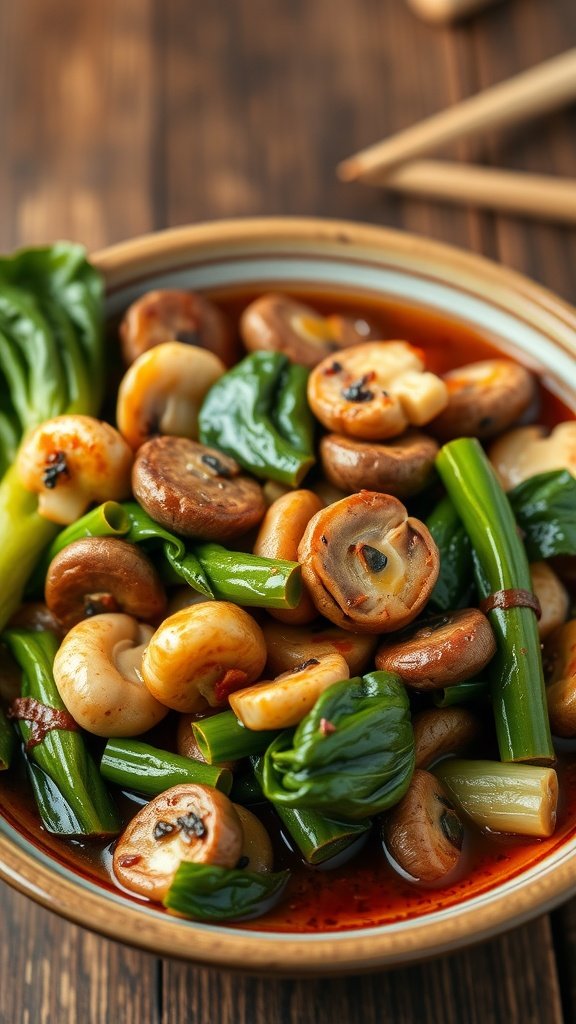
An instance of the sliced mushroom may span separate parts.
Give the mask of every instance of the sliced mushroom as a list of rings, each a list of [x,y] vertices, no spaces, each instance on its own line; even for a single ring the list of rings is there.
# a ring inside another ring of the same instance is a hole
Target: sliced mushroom
[[[270,681],[264,681],[231,694],[229,699],[232,710],[245,727],[253,731],[261,731],[287,728],[298,724],[312,708],[323,691],[335,683],[349,678],[349,668],[344,658],[335,652],[311,659]]]
[[[445,791],[437,779],[428,772],[417,769],[414,773],[408,792],[386,817],[384,823],[384,837],[386,845],[393,859],[412,879],[425,882],[436,882],[443,878],[455,868],[460,858],[464,835],[463,825]]]
[[[391,643],[386,642],[377,651],[376,662],[377,668],[399,673],[406,684],[418,690],[440,689],[470,679],[484,668],[496,653],[496,643],[492,629],[486,616],[479,609],[469,608],[450,613],[436,615],[409,627]]]
[[[539,602],[541,610],[541,616],[538,622],[538,630],[541,641],[546,639],[551,633],[565,622],[568,616],[570,603],[569,594],[559,578],[547,562],[541,561],[530,564],[530,570],[533,590]]]
[[[47,519],[62,525],[70,524],[83,515],[91,503],[127,499],[130,495],[130,474],[133,458],[132,451],[118,432],[108,424],[88,416],[76,415],[63,415],[44,422],[29,434],[20,447],[17,460],[17,470],[25,488],[38,495],[38,512]]]
[[[234,808],[240,820],[243,835],[242,850],[239,861],[235,867],[256,872],[267,872],[272,870],[273,864],[273,850],[271,840],[264,826],[252,812],[240,805],[234,804]]]
[[[567,470],[576,476],[576,421],[568,421],[559,424],[548,434],[546,428],[540,425],[521,427],[505,433],[492,444],[489,450],[489,457],[505,490],[509,490],[525,480],[535,475],[555,470]]]
[[[416,768],[427,769],[440,759],[450,754],[464,753],[470,745],[478,739],[482,732],[480,720],[466,708],[458,707],[450,707],[439,709],[426,709],[415,715],[412,722],[414,735]]]
[[[325,359],[311,372],[308,383],[308,399],[313,412],[326,428],[337,433],[366,440],[383,440],[400,435],[411,425],[420,426],[428,422],[440,413],[447,403],[447,389],[443,381],[433,373],[425,371],[421,351],[403,340],[360,345],[340,353],[336,360],[332,357]]]
[[[360,441],[335,434],[324,435],[320,444],[321,461],[325,474],[332,484],[348,493],[355,493],[363,488],[404,498],[418,493],[430,483],[434,476],[434,461],[438,451],[438,445],[433,439],[416,430],[411,430],[390,442],[378,444]]]
[[[268,654],[267,665],[267,672],[274,677],[290,671],[307,661],[319,658],[326,654],[336,653],[342,656],[348,664],[350,676],[361,675],[373,664],[373,656],[378,639],[370,634],[354,634],[319,620],[316,625],[304,627],[285,625],[265,619],[262,624]]]
[[[155,521],[179,534],[211,540],[228,540],[239,536],[258,524],[265,514],[266,506],[262,490],[258,483],[242,473],[234,459],[216,450],[184,438],[167,436],[152,439],[142,446],[136,456],[132,477],[134,495],[142,506]]]
[[[325,506],[314,492],[302,489],[291,491],[280,497],[269,507],[261,524],[254,546],[254,554],[261,557],[294,561],[298,560],[298,547],[304,532],[312,516]],[[294,609],[284,610],[270,609],[270,614],[280,621],[295,624],[306,624],[312,622],[318,615],[311,598],[304,588],[300,601]]]
[[[144,650],[153,632],[152,628],[125,614],[103,614],[83,621],[73,627],[63,640],[54,660],[54,679],[61,697],[71,715],[80,726],[95,735],[107,737],[120,736],[124,737],[137,736],[151,728],[166,716],[168,708],[157,701],[143,684],[140,670]]]
[[[210,787],[190,784],[181,784],[168,789],[145,805],[130,822],[116,844],[113,860],[114,873],[119,882],[127,888],[156,902],[162,902],[181,863],[190,862],[215,865],[225,868],[235,868],[242,852],[243,838],[242,826],[234,805],[223,793]]]
[[[198,745],[195,735],[192,729],[192,723],[198,720],[198,714],[193,715],[187,714],[180,714],[178,722],[176,736],[176,749],[178,754],[207,764],[206,758]],[[219,766],[232,770],[237,766],[237,761],[225,761],[218,762]],[[202,714],[202,718],[206,718],[210,714],[210,710]],[[216,714],[219,709],[214,709]]]
[[[227,371],[222,360],[205,349],[175,341],[161,344],[144,353],[135,360],[126,372],[119,387],[116,413],[118,429],[131,447],[136,450],[153,436],[160,434],[176,435],[198,440],[198,416],[201,404],[210,387]]]
[[[207,703],[213,707],[226,705],[230,693],[253,683],[261,674],[266,661],[266,649],[262,631],[253,618],[241,608],[225,601],[209,601],[186,608],[164,620],[149,642],[142,663],[142,679],[152,694],[165,705],[181,712],[203,711]]]
[[[45,586],[45,598],[47,607],[65,629],[69,629],[84,618],[106,612],[122,612],[148,622],[156,620],[163,615],[166,607],[165,591],[159,576],[150,559],[134,545],[116,537],[85,537],[72,542],[55,556],[48,569]]]
[[[227,318],[218,307],[198,293],[171,289],[150,291],[143,295],[127,309],[119,329],[123,356],[126,363],[130,364],[144,352],[159,344],[174,340],[208,349],[220,358],[228,366],[232,366],[239,356],[239,348]]]
[[[552,732],[561,737],[576,737],[576,618],[563,625],[548,638],[544,646],[544,662],[547,685],[547,700]]]
[[[535,400],[537,392],[536,381],[530,372],[518,364],[506,359],[491,359],[472,363],[450,371],[443,376],[448,389],[448,405],[430,424],[431,431],[444,441],[463,436],[490,438],[496,436],[516,422]]]
[[[326,356],[340,349],[361,343],[381,336],[380,330],[363,318],[336,316],[324,317],[311,307],[282,294],[270,293],[259,297],[248,306],[242,315],[240,323],[240,331],[246,347],[249,351],[270,350],[284,353],[294,362],[313,368]]]
[[[435,584],[439,570],[439,552],[426,526],[408,514],[401,502],[389,495],[365,491],[344,499],[317,513],[309,523],[299,548],[303,577],[318,611],[335,624],[349,631],[381,633],[400,629],[414,619],[425,605]]]

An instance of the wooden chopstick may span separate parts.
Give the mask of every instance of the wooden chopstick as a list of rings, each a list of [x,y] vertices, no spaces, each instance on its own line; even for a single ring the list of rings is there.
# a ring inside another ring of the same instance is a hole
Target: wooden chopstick
[[[549,112],[576,98],[576,47],[565,53],[484,91],[346,159],[337,166],[338,175],[343,181],[363,180],[377,171],[382,180],[388,170],[456,139],[470,136],[480,132],[508,126]]]
[[[370,175],[369,184],[383,185],[394,191],[438,199],[452,203],[467,203],[497,210],[568,223],[576,223],[576,179],[571,179],[489,168],[445,161],[418,160],[389,171],[380,180],[377,174]]]

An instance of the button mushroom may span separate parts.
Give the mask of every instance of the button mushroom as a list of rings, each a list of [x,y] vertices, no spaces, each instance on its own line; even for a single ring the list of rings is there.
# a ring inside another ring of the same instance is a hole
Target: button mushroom
[[[548,435],[545,427],[538,425],[520,427],[504,434],[493,443],[489,450],[489,456],[504,489],[509,490],[525,480],[538,474],[556,470],[567,470],[576,476],[576,421],[568,421],[558,424]]]
[[[262,631],[253,618],[242,609],[228,602],[209,601],[186,608],[164,620],[151,639],[145,652],[142,664],[142,677],[149,691],[165,705],[181,712],[203,711],[207,703],[213,707],[226,704],[230,693],[254,682],[261,674],[266,661],[266,649]]]
[[[516,422],[535,400],[537,393],[536,381],[530,372],[518,364],[506,359],[491,359],[472,363],[444,373],[443,379],[448,389],[448,405],[430,424],[431,431],[444,441],[463,436],[490,438],[496,436]]]
[[[118,429],[130,446],[136,450],[154,435],[165,434],[198,439],[198,415],[201,404],[209,389],[226,370],[225,364],[214,354],[204,349],[174,341],[161,344],[144,353],[135,360],[126,372],[119,386],[116,414]]]
[[[242,473],[234,459],[216,450],[184,438],[165,436],[150,440],[139,449],[134,465],[132,479],[134,495],[142,506],[155,521],[177,533],[209,540],[226,540],[240,536],[259,523],[267,510],[262,490],[258,483]]]
[[[143,684],[140,671],[143,652],[153,632],[152,628],[125,614],[101,614],[75,625],[64,638],[54,660],[54,679],[59,692],[68,710],[77,723],[89,732],[102,737],[120,736],[124,737],[137,736],[151,728],[166,716],[168,708],[157,701]]]
[[[464,707],[450,707],[441,709],[426,709],[416,714],[412,720],[415,748],[415,768],[427,769],[440,759],[450,754],[463,753],[482,733],[481,723],[477,716]]]
[[[404,341],[366,343],[339,353],[337,359],[329,356],[311,372],[308,383],[308,401],[315,415],[328,430],[366,440],[383,440],[400,435],[411,425],[420,426],[428,422],[440,413],[447,403],[447,389],[443,381],[433,373],[425,371],[421,351]]]
[[[335,316],[324,318],[311,307],[282,294],[269,293],[259,297],[248,306],[242,315],[240,323],[240,331],[246,347],[249,351],[270,350],[284,353],[294,362],[310,367],[316,366],[324,357],[337,350],[381,336],[380,330],[363,318]]]
[[[234,808],[241,824],[243,837],[241,854],[236,867],[254,872],[267,872],[272,870],[273,864],[273,850],[270,838],[263,824],[251,811],[240,805],[234,804]]]
[[[418,690],[440,689],[470,679],[484,668],[496,653],[496,642],[488,618],[477,609],[469,608],[446,614],[437,615],[409,627],[394,642],[382,644],[376,655],[377,668],[398,673],[406,684]]]
[[[394,861],[414,880],[425,882],[437,882],[451,872],[459,862],[463,843],[464,831],[462,823],[439,781],[430,773],[417,769],[414,773],[408,792],[386,817],[383,828],[386,846]]]
[[[315,625],[304,627],[285,625],[267,619],[261,623],[268,653],[267,670],[274,677],[290,671],[308,660],[319,658],[325,654],[334,653],[340,654],[347,662],[350,676],[361,675],[373,664],[372,658],[377,644],[377,638],[371,634],[351,633],[321,621]]]
[[[170,788],[152,800],[135,815],[117,842],[113,859],[114,873],[119,882],[131,891],[147,897],[154,902],[162,902],[182,861],[216,865],[228,869],[235,868],[242,853],[243,831],[239,817],[232,802],[220,791],[202,785],[182,784]]]
[[[254,546],[254,554],[267,558],[297,561],[299,544],[308,523],[314,514],[324,507],[323,503],[314,492],[302,489],[289,492],[279,498],[269,507],[261,524]],[[284,610],[270,610],[270,614],[281,621],[296,624],[304,624],[312,622],[317,616],[317,611],[308,593],[304,590],[298,605],[294,609]]]
[[[156,570],[145,554],[134,545],[115,537],[85,537],[73,542],[60,551],[51,562],[46,575],[45,598],[47,607],[66,630],[85,618],[103,612],[123,612],[150,623],[163,615],[166,605],[164,588]]]
[[[231,366],[239,356],[238,346],[228,320],[218,307],[199,294],[183,290],[167,290],[148,291],[132,304],[126,312],[119,328],[123,356],[126,363],[130,364],[144,352],[159,344],[173,340],[209,349],[227,365]]]
[[[323,437],[320,444],[321,461],[326,476],[332,484],[347,493],[354,493],[364,488],[404,498],[418,493],[430,483],[434,476],[434,461],[438,451],[438,445],[433,439],[416,430],[411,430],[390,442],[380,444],[364,442],[334,434],[328,434]]]
[[[133,456],[131,450],[119,433],[108,424],[88,416],[76,415],[63,415],[46,421],[31,432],[21,446],[17,457],[17,470],[25,488],[38,495],[38,512],[49,520],[64,525],[70,524],[83,515],[91,503],[127,499],[130,495],[130,474]]]
[[[538,630],[541,641],[546,639],[551,633],[565,622],[569,612],[570,600],[568,592],[559,578],[545,560],[530,564],[532,587],[541,608],[541,616],[538,622]]]
[[[393,496],[363,491],[344,499],[317,513],[309,523],[299,548],[303,577],[318,611],[331,621],[347,630],[376,633],[397,630],[412,621],[424,607],[436,582],[439,570],[439,552],[429,532],[423,523],[407,514],[405,507]]]
[[[270,681],[261,682],[251,687],[230,694],[230,705],[236,716],[245,727],[253,731],[262,731],[288,728],[297,725],[311,710],[319,696],[332,684],[349,678],[349,670],[346,660],[335,652],[311,659]]]
[[[552,732],[561,737],[576,737],[576,619],[572,619],[554,632],[547,640],[544,646],[544,662],[547,685],[546,693]]]

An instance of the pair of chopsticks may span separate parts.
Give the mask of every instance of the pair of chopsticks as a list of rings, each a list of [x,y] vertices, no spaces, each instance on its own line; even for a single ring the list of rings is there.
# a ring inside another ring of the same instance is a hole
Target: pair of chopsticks
[[[576,224],[576,180],[489,168],[452,162],[418,159],[439,146],[489,130],[508,127],[551,112],[576,99],[576,47],[563,54],[468,99],[348,158],[339,164],[337,171],[342,181],[359,181],[406,193],[458,203],[466,202],[500,210]]]

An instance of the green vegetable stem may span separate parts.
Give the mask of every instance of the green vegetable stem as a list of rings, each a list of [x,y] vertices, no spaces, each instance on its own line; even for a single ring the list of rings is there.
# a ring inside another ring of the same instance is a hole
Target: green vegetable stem
[[[296,607],[302,594],[301,567],[297,562],[269,559],[242,552],[230,551],[218,544],[210,543],[196,546],[194,550],[214,594],[218,599],[231,601],[242,606],[287,609]]]
[[[296,487],[314,463],[311,419],[306,400],[306,370],[291,370],[286,356],[273,352],[262,351],[251,354],[218,380],[209,391],[201,408],[199,418],[200,439],[204,444],[214,446],[235,458],[238,463],[258,477],[275,480]]]
[[[435,706],[441,708],[468,703],[477,700],[489,697],[490,691],[490,685],[488,681],[478,680],[471,680],[459,683],[432,692],[432,699]]]
[[[510,505],[482,448],[475,439],[462,438],[446,444],[437,455],[437,468],[471,541],[477,561],[477,584],[482,599],[498,591],[521,590],[531,592],[532,586],[527,558]],[[536,616],[531,607],[494,607],[488,614],[497,642],[497,652],[488,669],[500,755],[503,761],[534,761],[551,764],[554,757],[549,725]]]
[[[14,730],[0,707],[0,771],[8,769],[10,766],[15,746],[15,741]]]
[[[228,920],[241,921],[261,916],[274,907],[282,897],[290,877],[290,871],[260,873],[243,870],[227,869],[215,866],[182,861],[164,900],[164,906],[194,920],[212,922]]]
[[[193,722],[192,731],[200,751],[209,764],[235,760],[263,752],[278,734],[276,731],[255,731],[245,728],[236,718],[232,711],[225,711],[218,714]]]
[[[106,790],[98,769],[87,752],[85,743],[80,733],[67,727],[64,719],[46,731],[42,730],[40,742],[28,749],[26,756],[31,783],[43,824],[48,831],[61,835],[92,837],[96,838],[116,835],[120,827],[117,811]],[[54,683],[52,667],[59,640],[51,633],[9,629],[2,637],[23,671],[22,697],[31,699],[36,710],[40,712],[42,718],[50,717],[48,709],[68,715]],[[26,745],[35,736],[31,719],[19,719],[18,726],[22,739]]]
[[[311,809],[301,808],[293,808],[276,804],[275,809],[285,829],[308,864],[316,866],[329,862],[357,844],[361,837],[367,836],[372,826],[372,822],[369,818],[358,822],[345,822],[333,820]]]
[[[326,690],[294,732],[284,731],[271,744],[264,755],[262,778],[264,795],[277,806],[313,809],[334,818],[355,821],[369,818],[398,802],[407,790],[414,768],[414,744],[408,697],[399,676],[377,670],[363,677],[336,683]]]
[[[0,630],[21,601],[25,585],[41,552],[56,535],[58,527],[38,515],[36,498],[22,487],[16,469],[7,467],[14,461],[22,435],[46,419],[65,413],[95,414],[99,408],[103,386],[102,298],[103,290],[101,278],[88,262],[81,246],[59,243],[49,248],[24,250],[0,261],[0,471],[0,486]]]
[[[100,771],[106,780],[124,788],[151,796],[156,796],[172,786],[183,783],[191,783],[211,786],[229,795],[232,784],[232,774],[229,769],[211,765],[157,748],[137,740],[112,738],[108,740],[101,760]]]

